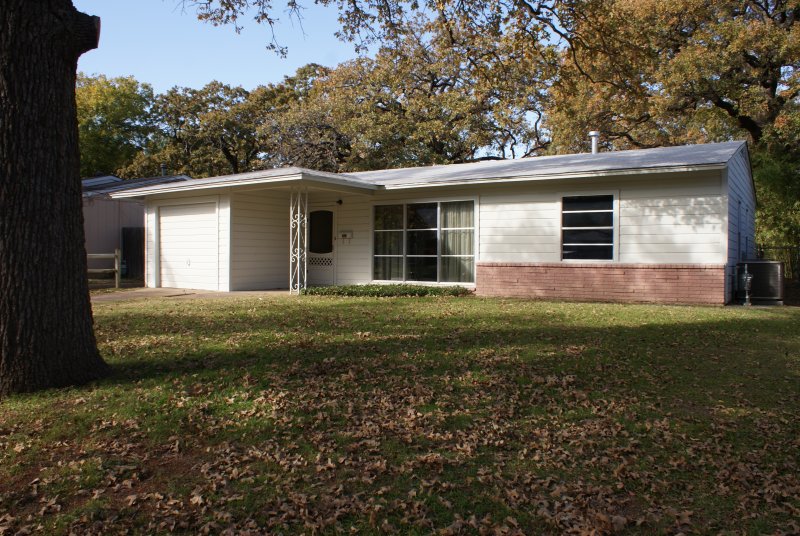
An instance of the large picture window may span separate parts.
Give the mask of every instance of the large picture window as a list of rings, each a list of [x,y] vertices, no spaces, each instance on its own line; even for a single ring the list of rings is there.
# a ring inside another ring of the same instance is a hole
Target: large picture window
[[[562,260],[613,260],[614,242],[614,195],[568,196],[562,199]]]
[[[375,213],[373,278],[378,280],[434,282],[474,282],[474,203],[470,201],[438,202],[375,206]]]

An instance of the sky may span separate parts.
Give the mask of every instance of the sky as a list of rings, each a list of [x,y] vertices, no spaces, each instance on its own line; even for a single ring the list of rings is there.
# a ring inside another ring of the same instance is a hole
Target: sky
[[[248,18],[240,21],[245,27],[239,35],[231,26],[217,27],[198,21],[188,2],[184,11],[180,0],[72,0],[78,10],[101,17],[101,35],[98,49],[87,52],[79,59],[78,70],[88,74],[102,74],[112,77],[133,75],[138,81],[151,84],[156,92],[163,92],[174,86],[198,88],[213,80],[250,89],[260,84],[278,82],[301,66],[313,62],[332,67],[356,56],[353,45],[339,41],[334,34],[339,28],[336,9],[315,5],[309,0],[303,14],[302,27],[281,10],[276,13],[280,20],[275,32],[279,43],[288,47],[288,55],[284,58],[265,48],[271,39],[270,27],[260,25]]]

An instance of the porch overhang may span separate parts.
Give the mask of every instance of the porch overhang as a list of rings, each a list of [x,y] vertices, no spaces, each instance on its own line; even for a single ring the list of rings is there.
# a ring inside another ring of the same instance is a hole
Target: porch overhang
[[[294,190],[299,188],[365,195],[371,195],[377,190],[383,189],[383,186],[351,178],[345,175],[309,170],[302,168],[282,168],[241,174],[201,179],[195,179],[180,183],[167,184],[128,190],[111,194],[114,199],[130,198],[143,199],[150,196],[185,193],[201,194],[223,189],[237,192],[267,189],[281,189]]]

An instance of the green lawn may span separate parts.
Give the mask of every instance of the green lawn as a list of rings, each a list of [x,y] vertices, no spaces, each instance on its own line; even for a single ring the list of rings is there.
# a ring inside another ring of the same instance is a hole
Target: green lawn
[[[170,299],[94,305],[99,346],[115,372],[112,378],[86,387],[11,398],[0,402],[0,535],[24,529],[51,533],[106,534],[129,528],[135,533],[266,532],[276,533],[537,534],[596,529],[597,533],[731,532],[752,534],[800,531],[800,308],[713,308],[579,304],[472,298],[273,297],[186,301]]]

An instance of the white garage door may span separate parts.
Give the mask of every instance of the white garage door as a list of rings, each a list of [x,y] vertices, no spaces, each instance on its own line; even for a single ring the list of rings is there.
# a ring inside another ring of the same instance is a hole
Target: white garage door
[[[160,260],[160,286],[165,287],[218,290],[218,222],[215,203],[204,203],[167,206],[163,206],[159,208]]]

